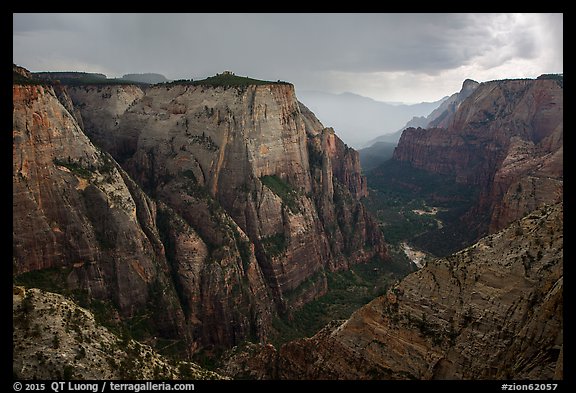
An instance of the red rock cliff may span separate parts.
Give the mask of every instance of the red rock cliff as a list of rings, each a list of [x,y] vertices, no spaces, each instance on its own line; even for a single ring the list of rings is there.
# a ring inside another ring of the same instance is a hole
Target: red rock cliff
[[[386,250],[382,234],[359,200],[366,192],[366,183],[360,172],[358,154],[343,144],[333,131],[326,130],[310,111],[302,111],[291,84],[270,84],[233,87],[227,86],[176,85],[150,87],[143,94],[132,92],[129,100],[116,98],[118,91],[85,87],[68,88],[74,103],[81,111],[88,135],[101,146],[106,146],[132,176],[146,191],[172,208],[212,247],[221,247],[225,238],[221,228],[229,226],[211,217],[221,208],[248,238],[268,287],[272,292],[278,309],[282,312],[305,303],[326,291],[325,270],[344,269],[353,264],[364,262],[375,256],[386,258]],[[110,112],[107,107],[119,108],[117,102],[131,102],[116,114],[114,124],[102,120],[99,114]]]
[[[47,269],[60,277],[62,289],[86,291],[90,299],[110,300],[118,309],[122,318],[130,318],[135,315],[146,316],[149,327],[157,337],[181,341],[189,352],[215,345],[228,347],[246,339],[265,340],[271,325],[271,295],[247,237],[225,212],[205,206],[204,226],[215,229],[215,236],[219,236],[217,248],[202,238],[172,209],[149,198],[112,158],[92,144],[69,111],[57,98],[62,99],[67,107],[71,108],[63,90],[57,95],[51,86],[14,84],[13,90],[13,262],[15,275]]]
[[[444,119],[445,128],[419,129],[409,129],[405,130],[394,153],[394,159],[410,163],[414,167],[441,174],[454,175],[457,182],[479,186],[480,198],[476,207],[469,215],[470,220],[479,215],[489,216],[489,232],[497,230],[544,203],[553,203],[561,200],[563,187],[563,80],[561,76],[549,76],[533,80],[504,80],[481,83],[467,99],[462,102],[454,114]]]

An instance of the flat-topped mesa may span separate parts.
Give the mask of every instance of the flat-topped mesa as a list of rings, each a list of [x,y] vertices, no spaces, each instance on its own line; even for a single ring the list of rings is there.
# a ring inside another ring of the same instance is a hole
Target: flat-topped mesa
[[[217,226],[220,249],[213,249],[172,209],[149,198],[112,157],[93,145],[76,121],[65,89],[57,94],[53,86],[31,83],[13,83],[13,261],[15,277],[35,284],[48,282],[64,291],[77,291],[88,294],[90,300],[98,299],[111,302],[124,319],[140,314],[157,338],[180,340],[186,352],[191,353],[205,346],[230,346],[248,338],[265,339],[271,324],[271,298],[247,238],[228,216],[219,210],[205,216],[204,226]],[[77,95],[92,98],[91,104],[114,101],[127,90],[118,90],[117,86],[108,86],[103,89],[78,87],[73,89]],[[85,111],[88,124],[96,125],[94,111]]]
[[[68,89],[75,105],[81,109],[88,135],[99,145],[105,146],[147,192],[173,208],[208,242],[220,245],[221,237],[216,227],[204,224],[210,204],[217,203],[247,235],[253,245],[261,269],[280,309],[285,309],[291,305],[298,306],[327,291],[324,269],[343,269],[377,255],[384,257],[386,252],[382,235],[372,219],[358,200],[366,194],[366,185],[361,175],[356,151],[346,147],[330,130],[309,130],[321,124],[310,111],[303,116],[292,84],[284,82],[268,82],[227,74],[222,74],[200,81],[178,81],[147,87],[112,124],[97,119],[94,108],[105,107],[115,100],[113,87],[103,87],[101,92],[73,86]]]

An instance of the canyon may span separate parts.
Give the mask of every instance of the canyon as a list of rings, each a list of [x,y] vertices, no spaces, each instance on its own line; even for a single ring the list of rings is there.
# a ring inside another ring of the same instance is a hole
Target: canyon
[[[397,161],[434,174],[453,176],[455,182],[476,187],[479,192],[477,203],[464,219],[470,227],[477,227],[479,235],[495,232],[543,204],[558,202],[563,197],[563,76],[544,76],[537,79],[492,81],[482,83],[469,92],[467,98],[458,105],[456,110],[446,111],[444,115],[432,122],[428,129],[409,128],[404,131],[392,158]]]
[[[199,81],[178,81],[146,85],[75,72],[70,83],[59,83],[53,73],[35,73],[13,66],[13,342],[13,374],[19,378],[143,379],[563,379],[563,76],[545,75],[535,80],[465,81],[461,92],[446,100],[426,129],[406,128],[389,165],[375,168],[368,179],[382,179],[412,190],[420,188],[413,179],[443,179],[428,185],[439,204],[407,207],[413,215],[433,220],[438,232],[455,227],[442,216],[448,206],[464,198],[468,207],[456,220],[467,232],[467,244],[439,258],[430,258],[401,280],[372,296],[346,320],[334,320],[313,335],[273,345],[279,321],[290,321],[302,309],[328,293],[341,272],[359,281],[358,266],[367,266],[363,278],[395,264],[384,236],[388,228],[363,205],[373,193],[360,166],[359,155],[298,100],[291,83],[254,80],[227,72]],[[189,360],[205,356],[219,360],[211,372]]]
[[[535,379],[563,379],[563,204],[545,206],[502,230],[484,238],[471,246],[446,258],[434,260],[421,269],[409,275],[385,295],[377,298],[357,311],[347,320],[333,322],[312,337],[293,341],[278,348],[262,345],[251,345],[232,349],[219,372],[234,377],[268,379],[416,379],[420,380],[441,379],[503,379],[512,380]]]
[[[433,118],[425,128],[408,127],[403,133],[391,159],[366,173],[372,189],[371,198],[380,192],[390,196],[399,195],[405,198],[405,203],[423,200],[426,205],[444,207],[438,218],[444,222],[443,228],[431,228],[406,239],[416,246],[437,256],[446,256],[476,241],[483,236],[495,232],[540,206],[561,201],[563,196],[563,75],[543,75],[536,79],[508,79],[479,83],[469,80],[465,81],[460,92],[451,97],[428,117]]]

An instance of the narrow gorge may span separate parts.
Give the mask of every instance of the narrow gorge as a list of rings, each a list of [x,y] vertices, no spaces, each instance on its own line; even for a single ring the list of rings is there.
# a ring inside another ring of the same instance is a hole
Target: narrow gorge
[[[445,100],[426,128],[406,128],[391,160],[363,175],[358,154],[297,99],[293,84],[252,79],[225,72],[200,81],[183,80],[153,84],[107,79],[104,75],[85,73],[34,73],[13,65],[13,375],[19,379],[51,378],[104,379],[563,379],[563,76],[545,75],[533,80],[465,81],[460,92]],[[411,220],[411,238],[385,219],[391,205]],[[402,252],[417,253],[421,243],[429,247],[414,266]],[[285,332],[305,320],[306,329]],[[310,309],[323,316],[311,322]]]

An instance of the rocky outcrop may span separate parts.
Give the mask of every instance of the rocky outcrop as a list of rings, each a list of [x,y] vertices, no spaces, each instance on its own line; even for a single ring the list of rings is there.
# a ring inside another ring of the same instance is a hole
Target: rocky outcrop
[[[32,78],[32,74],[26,69],[17,65],[13,64],[13,74],[18,74],[18,75],[28,79]]]
[[[393,142],[398,142],[404,129],[411,128],[443,128],[447,126],[446,121],[452,117],[459,107],[462,102],[473,93],[476,88],[480,85],[479,83],[470,79],[466,79],[463,83],[460,91],[444,99],[439,106],[426,116],[413,117],[404,127],[397,132],[397,139]]]
[[[426,124],[421,128],[444,128],[448,126],[447,122],[456,112],[464,100],[470,96],[478,87],[481,84],[471,79],[467,79],[463,82],[461,90],[457,93],[455,93],[449,97],[437,108],[426,117]]]
[[[525,218],[457,253],[431,262],[419,271],[411,274],[388,292],[357,311],[344,323],[335,322],[311,338],[289,342],[274,353],[264,346],[234,350],[220,371],[228,375],[239,373],[269,377],[271,373],[282,379],[494,379],[531,380],[562,379],[563,323],[563,206],[558,204],[535,211]]]
[[[126,182],[127,176],[109,155],[95,148],[79,127],[73,116],[62,106],[52,87],[36,85],[13,85],[13,267],[15,275],[41,270],[62,271],[63,281],[58,284],[63,288],[84,291],[93,298],[112,300],[124,318],[130,318],[153,304],[161,307],[151,320],[163,334],[186,336],[183,313],[178,304],[172,301],[177,296],[167,274],[168,268],[164,254],[164,249],[154,225],[156,205],[134,186],[130,187]],[[153,288],[163,288],[159,293]]]
[[[107,85],[92,85],[66,86],[67,91],[71,97],[75,108],[82,114],[84,132],[104,150],[109,153],[117,160],[125,155],[127,151],[132,151],[136,148],[123,140],[130,139],[126,136],[116,143],[110,143],[108,136],[110,132],[118,132],[120,125],[120,118],[129,107],[137,100],[144,96],[144,92],[139,86],[133,85]]]
[[[159,203],[158,224],[166,250],[166,255],[170,268],[170,273],[186,318],[192,352],[216,347],[230,347],[248,339],[255,341],[266,341],[274,313],[270,291],[265,285],[263,275],[254,255],[254,250],[247,237],[237,225],[221,209],[206,217],[205,225],[217,228],[216,236],[220,236],[220,243],[211,243],[204,240],[188,223],[185,219],[163,203]]]
[[[89,311],[60,295],[35,289],[29,289],[19,286],[13,286],[13,374],[15,379],[67,380],[72,379],[86,380],[121,379],[125,380],[158,379],[224,379],[220,375],[202,368],[191,362],[169,360],[155,352],[152,348],[130,339],[122,339],[98,323],[94,315]]]
[[[437,125],[445,128],[413,129],[405,130],[394,153],[394,159],[433,173],[454,176],[457,183],[475,186],[479,188],[479,199],[474,209],[467,214],[467,220],[472,227],[479,217],[490,217],[482,225],[481,233],[494,232],[544,203],[553,203],[561,200],[563,185],[563,89],[561,76],[550,76],[533,80],[505,80],[482,83],[461,103],[453,114],[445,116]]]
[[[289,311],[291,307],[298,307],[326,291],[325,269],[344,269],[352,264],[366,261],[375,255],[384,258],[386,252],[381,232],[358,200],[366,194],[365,179],[361,176],[357,153],[343,144],[330,129],[325,129],[309,110],[303,114],[294,93],[294,87],[286,82],[236,86],[211,86],[199,84],[175,84],[154,86],[148,89],[118,116],[118,124],[103,123],[88,110],[81,109],[89,136],[98,144],[106,147],[140,185],[151,195],[165,203],[185,220],[211,248],[225,247],[227,239],[234,239],[237,233],[244,233],[255,254],[258,266],[280,312]],[[94,90],[72,87],[69,91],[76,106],[82,108],[107,106],[109,102]],[[233,231],[214,215],[218,209],[233,220]],[[328,205],[340,205],[338,212]]]

